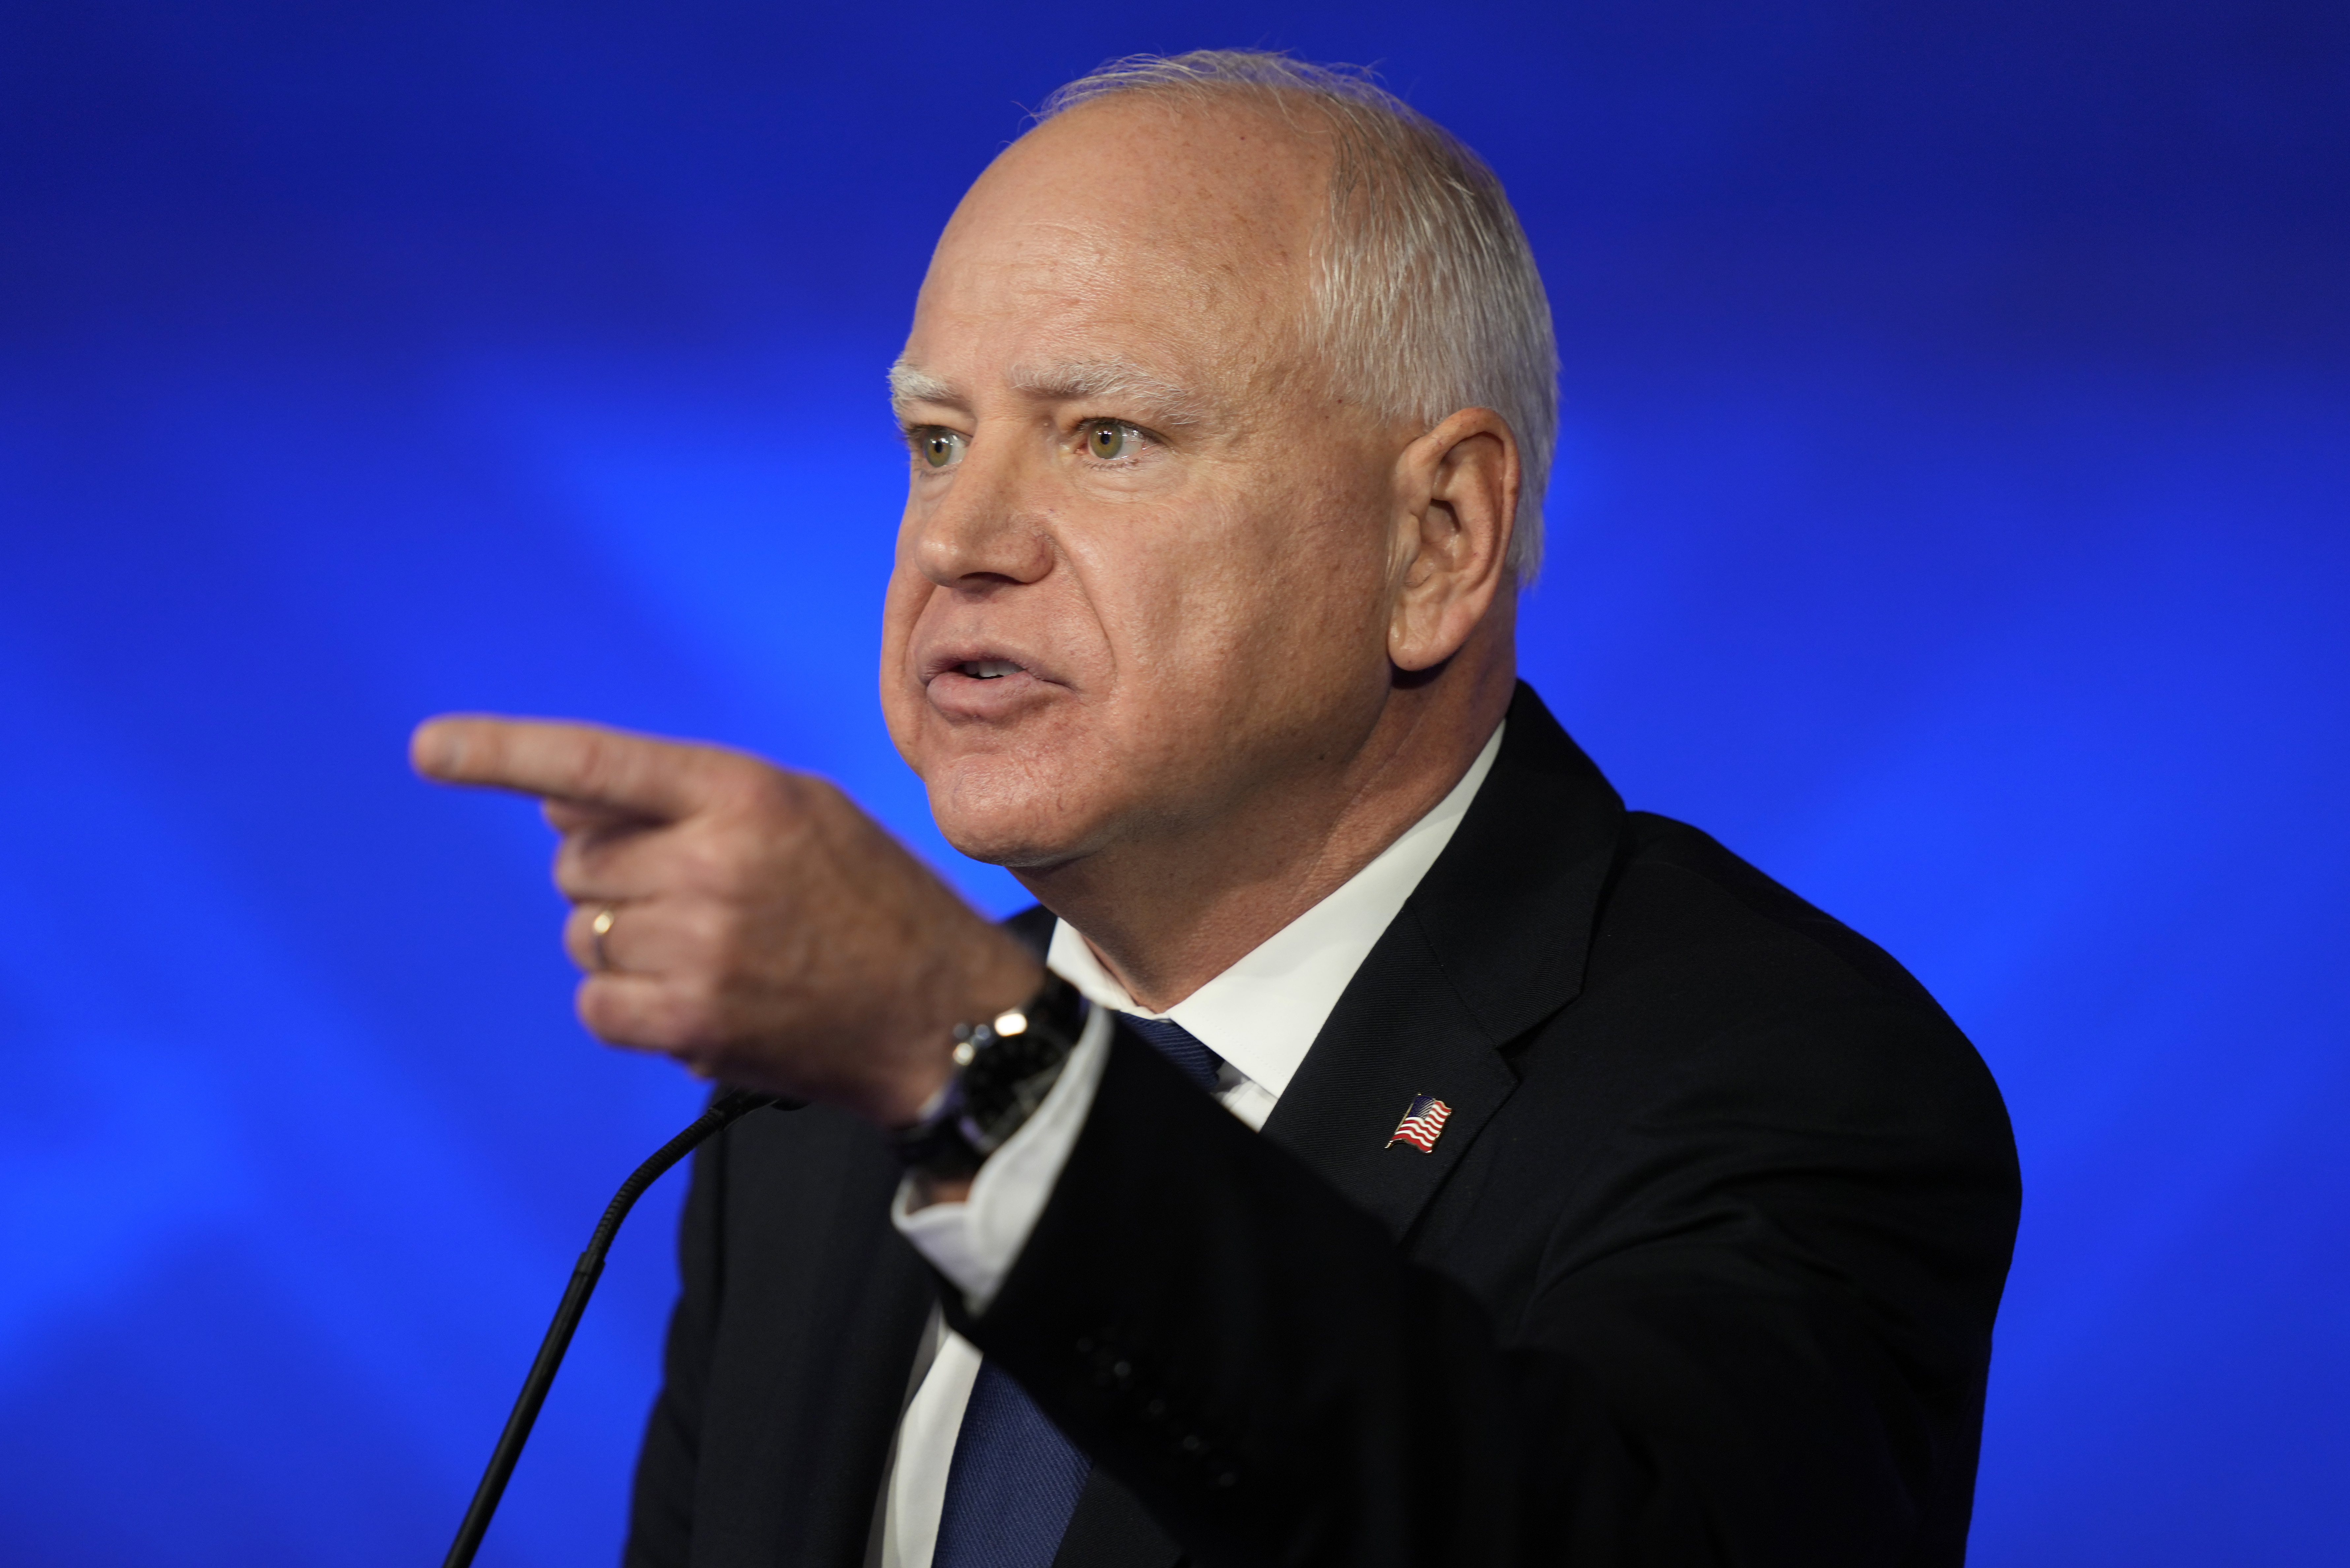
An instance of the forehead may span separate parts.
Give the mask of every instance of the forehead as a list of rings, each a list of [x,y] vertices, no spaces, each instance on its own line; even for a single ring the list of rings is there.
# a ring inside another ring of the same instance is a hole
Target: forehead
[[[1144,359],[1182,375],[1226,372],[1263,360],[1300,318],[1325,202],[1327,153],[1319,140],[1274,112],[1237,101],[1194,105],[1139,94],[1084,105],[1034,130],[998,159],[973,186],[949,223],[921,288],[907,360],[949,377],[1047,361]]]

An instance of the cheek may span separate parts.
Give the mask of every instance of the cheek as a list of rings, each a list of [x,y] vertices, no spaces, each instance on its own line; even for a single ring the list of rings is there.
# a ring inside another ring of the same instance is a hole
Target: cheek
[[[1390,680],[1387,630],[1387,555],[1374,506],[1333,486],[1332,491],[1295,496],[1281,515],[1263,518],[1270,544],[1242,590],[1247,596],[1249,670],[1235,672],[1271,722],[1317,730],[1326,722],[1349,727],[1358,708],[1382,701]]]
[[[1335,653],[1354,649],[1356,628],[1377,618],[1388,564],[1378,504],[1339,472],[1307,472],[1229,513],[1220,555],[1228,568],[1218,574],[1220,591],[1253,626],[1258,642],[1285,647],[1328,647]]]
[[[901,563],[892,573],[886,586],[881,618],[881,644],[882,675],[885,687],[893,680],[906,675],[905,656],[932,586],[917,572],[909,571]]]
[[[907,571],[901,563],[889,582],[882,609],[878,681],[881,710],[892,741],[903,759],[913,764],[926,704],[920,686],[909,667],[909,653],[913,633],[933,588],[919,573]]]
[[[1139,722],[1187,731],[1295,729],[1304,714],[1383,687],[1387,679],[1382,539],[1349,498],[1295,485],[1273,493],[1189,510],[1151,530],[1151,549],[1136,551],[1121,574],[1103,573],[1118,597],[1104,620]]]

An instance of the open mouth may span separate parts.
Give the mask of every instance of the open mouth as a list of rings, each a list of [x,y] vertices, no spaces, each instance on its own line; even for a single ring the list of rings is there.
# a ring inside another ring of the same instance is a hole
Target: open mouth
[[[1021,672],[1024,667],[1011,660],[999,659],[983,659],[962,661],[955,667],[959,672],[967,677],[981,680],[993,680]]]

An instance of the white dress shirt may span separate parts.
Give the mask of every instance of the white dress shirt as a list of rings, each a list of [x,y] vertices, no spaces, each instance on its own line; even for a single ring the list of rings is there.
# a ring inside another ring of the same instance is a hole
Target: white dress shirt
[[[1466,772],[1443,799],[1347,883],[1162,1014],[1139,1005],[1071,925],[1055,924],[1047,965],[1097,1004],[1061,1075],[1036,1114],[979,1168],[967,1200],[908,1211],[908,1187],[901,1187],[891,1213],[900,1232],[963,1293],[970,1310],[983,1314],[1017,1260],[1083,1127],[1107,1053],[1114,1011],[1174,1021],[1222,1059],[1215,1097],[1253,1129],[1262,1128],[1354,974],[1448,843],[1492,764],[1503,737],[1499,725]],[[891,1456],[877,1552],[868,1554],[883,1568],[930,1568],[957,1435],[982,1356],[974,1345],[948,1330],[935,1310]]]

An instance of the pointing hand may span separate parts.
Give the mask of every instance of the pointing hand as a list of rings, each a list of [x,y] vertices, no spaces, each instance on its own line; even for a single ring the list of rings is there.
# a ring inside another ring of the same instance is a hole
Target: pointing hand
[[[581,1023],[609,1044],[666,1054],[701,1075],[741,1086],[838,1105],[885,1127],[909,1123],[951,1072],[951,1027],[1024,1002],[1043,980],[1042,967],[1016,941],[969,907],[833,784],[723,747],[681,743],[588,724],[454,715],[426,722],[411,737],[411,762],[429,779],[534,794],[562,839],[555,859],[555,882],[575,906],[563,931],[567,951],[586,972],[576,995]]]

